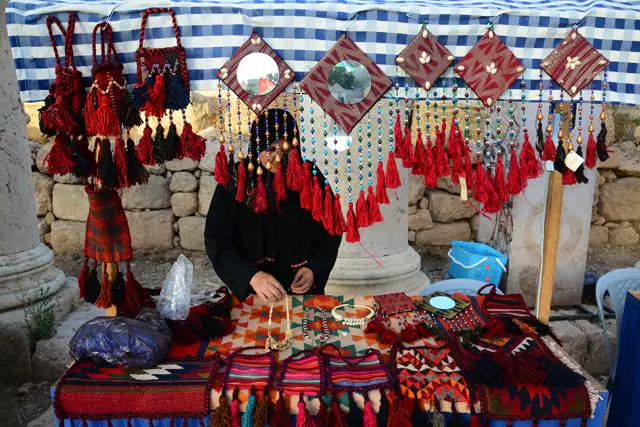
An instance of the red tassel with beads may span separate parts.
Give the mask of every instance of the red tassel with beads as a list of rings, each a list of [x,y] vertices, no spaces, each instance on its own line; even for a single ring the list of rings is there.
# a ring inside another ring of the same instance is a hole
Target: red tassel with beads
[[[293,148],[289,151],[288,158],[286,176],[286,183],[288,188],[294,191],[299,191],[302,187],[303,170],[303,166],[301,161],[300,156],[296,148]]]
[[[127,156],[125,144],[124,140],[119,136],[115,140],[115,145],[113,157],[114,164],[116,175],[116,180],[117,188],[125,188],[130,186],[128,179],[128,173]]]
[[[287,195],[285,185],[285,179],[284,175],[282,171],[282,166],[283,165],[279,164],[275,166],[275,172],[272,186],[275,194],[276,202],[279,203],[286,199]]]
[[[245,199],[246,195],[246,181],[247,177],[246,174],[246,169],[243,161],[238,162],[237,174],[236,172],[237,177],[236,188],[235,200],[239,203],[243,203]]]
[[[542,156],[542,160],[545,161],[554,161],[556,157],[556,148],[554,145],[551,133],[549,132],[546,137],[544,145],[544,148]]]
[[[152,131],[151,127],[147,124],[143,130],[143,134],[136,148],[136,153],[139,160],[143,165],[156,165],[156,159],[153,153],[153,144]]]
[[[365,197],[364,190],[360,190],[359,196],[356,203],[356,224],[358,228],[368,227],[371,223],[368,207]]]
[[[505,175],[505,169],[503,160],[501,155],[498,155],[498,158],[495,170],[495,188],[499,201],[505,202],[509,200],[509,193],[506,182]]]
[[[228,160],[224,144],[220,142],[220,146],[216,156],[214,174],[214,176],[218,184],[224,186],[222,187],[228,188],[231,180],[229,171],[228,166]],[[261,179],[258,180],[261,181]]]
[[[444,177],[450,175],[449,163],[449,159],[445,150],[445,146],[444,142],[445,136],[445,129],[441,129],[437,136],[434,148],[434,162],[436,173],[438,177]]]
[[[378,204],[376,195],[374,194],[372,186],[368,186],[367,202],[369,214],[370,224],[374,224],[380,222],[384,220]]]
[[[521,173],[518,163],[517,155],[515,149],[516,148],[510,148],[510,157],[508,177],[508,188],[509,194],[514,195],[521,193],[523,189],[522,185],[522,181],[520,177]]]
[[[448,154],[450,159],[454,160],[457,158],[461,158],[462,154],[460,150],[459,137],[460,134],[458,126],[455,123],[455,121],[452,121],[449,133],[448,144]],[[443,130],[444,133],[444,127]]]
[[[266,187],[264,181],[263,175],[257,175],[257,189],[255,198],[254,203],[254,211],[257,213],[262,213],[266,211],[268,206],[268,203]]]
[[[562,179],[563,185],[573,185],[577,184],[577,179],[575,174],[571,169],[567,167]]]
[[[520,155],[520,169],[522,177],[521,176],[521,181],[529,179],[536,179],[542,176],[543,170],[542,165],[535,152],[530,142],[528,133],[524,133],[524,137],[523,146]],[[526,189],[527,184],[523,184],[522,187]]]
[[[395,189],[400,187],[401,183],[400,179],[399,174],[395,160],[394,153],[390,151],[387,159],[386,178],[386,187],[390,189]]]
[[[323,222],[323,225],[327,232],[334,235],[333,202],[329,185],[325,185],[324,194]]]
[[[452,158],[451,165],[451,182],[457,186],[460,182],[460,175],[464,175],[464,171],[462,162],[462,158],[458,156],[459,157]]]
[[[466,185],[468,189],[473,188],[475,181],[475,175],[471,158],[470,153],[471,151],[465,144],[464,149],[464,165]]]
[[[389,204],[390,202],[386,190],[386,181],[383,162],[379,160],[376,173],[376,200],[378,204]]]
[[[489,186],[488,180],[486,175],[486,171],[482,163],[480,161],[477,165],[476,173],[476,177],[474,191],[474,199],[483,205],[487,203],[489,200],[488,186]]]
[[[146,104],[146,113],[151,116],[159,117],[159,118],[163,116],[165,110],[164,106],[166,95],[166,89],[163,74],[157,74],[153,85],[149,92],[149,96],[148,100]]]
[[[360,237],[359,232],[357,226],[356,217],[353,206],[353,202],[349,202],[347,216],[347,242],[351,243],[355,243],[360,241]]]
[[[412,173],[415,175],[424,175],[426,170],[426,152],[423,141],[421,132],[418,132],[416,143],[414,160],[412,168]]]
[[[311,210],[313,206],[313,183],[311,179],[311,175],[310,164],[306,161],[303,166],[303,177],[302,184],[300,192],[300,204],[303,209],[307,210]]]
[[[413,145],[411,139],[411,131],[407,125],[404,130],[403,142],[404,156],[402,160],[403,167],[408,168],[412,168],[414,161],[414,152]]]
[[[502,205],[500,199],[496,190],[496,184],[494,178],[487,174],[486,182],[487,186],[486,186],[488,198],[488,201],[484,204],[483,209],[486,213],[498,213],[502,209]]]
[[[589,134],[586,152],[585,163],[586,167],[591,169],[595,167],[598,159],[597,154],[596,143],[595,138],[593,132],[589,132]]]
[[[434,160],[435,150],[433,146],[430,137],[427,141],[426,155],[425,170],[425,174],[424,183],[426,187],[431,188],[436,188],[438,179]]]
[[[333,235],[341,235],[347,230],[347,226],[343,215],[342,210],[340,199],[340,195],[335,193],[334,198],[334,227],[333,231],[334,231]]]
[[[406,154],[406,149],[404,145],[404,137],[403,137],[401,121],[400,113],[398,112],[396,116],[394,128],[394,138],[395,146],[394,153],[397,158],[403,160]]]
[[[319,180],[317,175],[313,177],[313,180],[312,216],[314,220],[321,223],[323,220],[323,202],[322,191],[320,187]]]
[[[183,130],[180,137],[180,146],[176,158],[181,159],[187,157],[192,159],[198,161],[204,156],[206,149],[206,143],[204,138],[193,131],[191,123],[186,122],[183,126]]]

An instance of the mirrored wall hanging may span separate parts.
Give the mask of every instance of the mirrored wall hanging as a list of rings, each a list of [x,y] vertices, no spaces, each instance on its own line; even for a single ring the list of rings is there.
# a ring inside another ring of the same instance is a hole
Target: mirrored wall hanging
[[[485,106],[491,106],[516,80],[524,72],[525,67],[493,30],[493,25],[489,23],[489,28],[481,38],[454,68],[456,72],[476,94]]]
[[[347,35],[343,35],[318,63],[314,66],[301,83],[302,88],[325,112],[331,116],[344,131],[350,132],[360,120],[374,105],[392,85],[392,81],[381,70]]]
[[[295,73],[286,63],[269,45],[261,36],[254,31],[250,37],[218,71],[216,76],[222,80],[254,113],[259,114],[266,109],[291,82],[295,80]]]

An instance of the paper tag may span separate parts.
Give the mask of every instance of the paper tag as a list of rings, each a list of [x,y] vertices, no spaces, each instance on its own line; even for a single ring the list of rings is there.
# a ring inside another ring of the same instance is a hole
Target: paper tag
[[[574,172],[584,163],[584,159],[572,150],[567,153],[567,154],[564,161],[565,164],[570,170]]]
[[[553,172],[555,170],[554,163],[552,160],[547,160],[545,161],[544,162],[544,167],[545,171],[549,172]]]
[[[468,195],[467,188],[466,179],[463,175],[459,177],[460,191],[460,198],[463,202],[468,200]]]

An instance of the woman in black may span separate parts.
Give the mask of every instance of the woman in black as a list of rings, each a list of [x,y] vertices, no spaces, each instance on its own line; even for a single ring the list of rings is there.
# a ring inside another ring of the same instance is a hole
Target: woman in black
[[[266,164],[277,165],[277,159],[282,159],[282,166],[286,169],[288,153],[281,151],[285,141],[283,134],[287,131],[288,144],[291,150],[300,150],[292,143],[298,128],[292,116],[284,110],[271,109],[255,120],[252,125],[250,150],[253,155],[243,160],[246,170],[254,170],[252,174],[247,173],[247,196],[242,204],[236,200],[236,180],[238,164],[234,165],[229,189],[217,184],[207,217],[204,235],[207,253],[217,274],[238,298],[244,299],[251,293],[255,293],[262,299],[270,303],[278,303],[290,292],[297,294],[323,294],[328,277],[335,263],[342,235],[330,235],[321,224],[313,219],[311,213],[300,206],[299,192],[287,190],[286,199],[276,203],[273,187],[274,174],[265,170]],[[255,213],[253,204],[256,192],[256,179],[264,179],[268,195],[268,207],[265,213]],[[262,178],[257,178],[258,157],[264,171]],[[324,180],[316,167],[314,173]],[[260,147],[259,154],[255,144],[258,139]]]

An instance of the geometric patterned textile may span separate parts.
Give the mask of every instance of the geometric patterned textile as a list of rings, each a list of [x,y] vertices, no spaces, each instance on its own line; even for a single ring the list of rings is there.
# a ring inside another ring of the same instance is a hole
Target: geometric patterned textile
[[[86,225],[84,252],[85,257],[101,263],[115,263],[132,260],[132,247],[129,227],[118,192],[114,189],[106,188],[98,190],[91,186],[86,186],[85,190],[89,199],[89,212]]]
[[[419,400],[421,405],[431,410],[438,410],[444,412],[470,412],[471,401],[469,387],[460,369],[450,354],[451,350],[445,343],[439,346],[428,346],[408,348],[399,347],[395,353],[395,368],[402,394],[407,398]]]
[[[59,420],[70,419],[101,420],[141,418],[148,420],[159,419],[193,418],[202,419],[208,415],[210,402],[210,393],[214,376],[218,369],[219,363],[217,358],[208,360],[186,360],[163,363],[152,369],[131,369],[123,367],[100,367],[89,361],[75,362],[57,383],[54,404],[55,414]]]
[[[381,353],[375,350],[369,350],[363,356],[353,357],[343,357],[339,354],[336,356],[332,355],[328,355],[328,365],[326,370],[328,374],[331,387],[336,390],[363,391],[374,389],[380,389],[389,388],[393,382],[393,379],[386,367],[383,359]]]
[[[245,348],[236,350],[226,361],[227,368],[225,372],[225,379],[223,384],[223,388],[231,390],[236,388],[247,390],[253,388],[260,391],[265,390],[269,390],[273,382],[273,378],[275,374],[276,362],[272,352],[264,353],[263,348]],[[246,350],[258,350],[259,354],[242,354]]]
[[[411,298],[404,293],[393,293],[391,294],[386,294],[373,296],[376,302],[379,310],[383,313],[388,315],[417,310],[416,307]]]
[[[282,362],[280,387],[283,392],[289,395],[297,396],[301,393],[307,396],[317,397],[324,393],[325,374],[324,373],[323,359],[317,350],[312,350],[307,353],[299,353]]]

